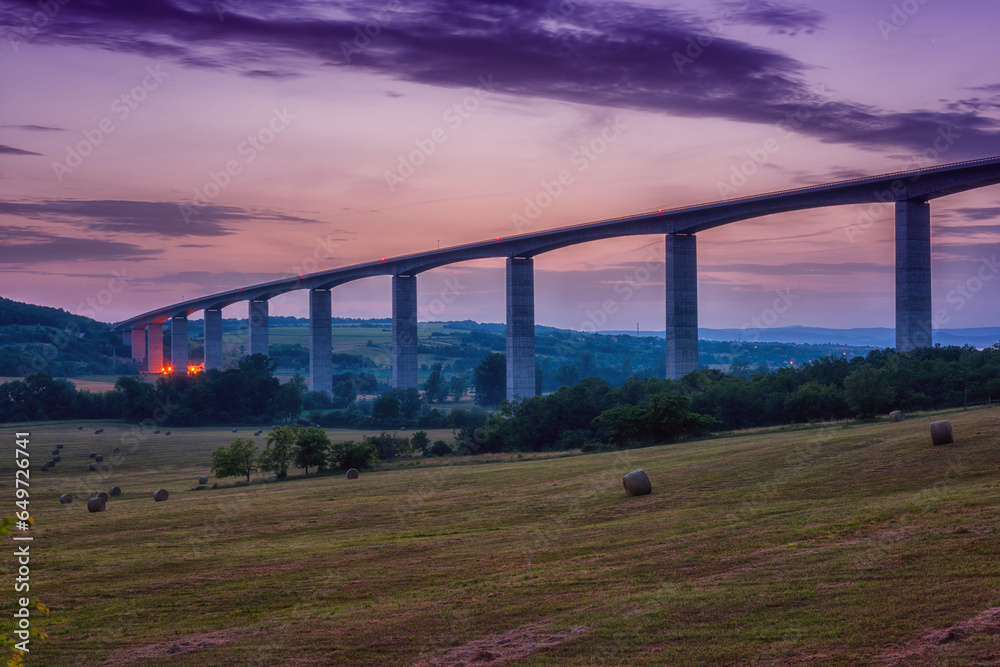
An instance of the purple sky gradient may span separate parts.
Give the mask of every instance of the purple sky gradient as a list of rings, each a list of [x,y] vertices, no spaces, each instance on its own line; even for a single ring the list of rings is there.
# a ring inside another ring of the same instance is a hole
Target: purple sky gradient
[[[229,0],[216,2],[71,0],[49,17],[35,3],[0,0],[0,263],[5,297],[84,312],[116,276],[130,277],[97,316],[110,322],[180,300],[292,274],[590,220],[1000,153],[1000,81],[996,72],[1000,8],[994,2],[693,2],[447,2],[440,0],[287,3]],[[839,327],[894,326],[893,215],[885,208],[870,227],[858,228],[860,207],[840,207],[745,221],[699,234],[699,308],[702,327],[740,327],[769,308],[780,293],[794,295],[793,305],[773,324]],[[662,238],[652,235],[586,244],[536,257],[536,322],[566,328],[664,328]],[[956,308],[947,296],[1000,250],[1000,187],[932,201],[935,309],[948,309],[947,327],[998,326],[999,279]],[[420,319],[504,320],[502,260],[457,264],[420,275]],[[334,291],[335,315],[384,318],[391,313],[388,277],[344,285]],[[272,301],[271,313],[305,316],[307,294],[296,292]],[[779,147],[745,178],[732,175],[771,139]],[[563,170],[573,178],[546,208],[532,208]],[[943,153],[924,155],[942,133],[950,138]],[[244,318],[245,304],[233,304],[224,315]],[[374,38],[354,40],[367,27]]]

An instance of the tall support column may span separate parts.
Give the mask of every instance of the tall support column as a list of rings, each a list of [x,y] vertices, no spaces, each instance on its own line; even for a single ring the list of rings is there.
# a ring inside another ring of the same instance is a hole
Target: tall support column
[[[146,359],[146,332],[144,328],[133,328],[131,331],[131,356],[134,361],[142,361]]]
[[[697,252],[695,234],[668,234],[666,238],[665,264],[666,269],[666,379],[679,379],[698,368]]]
[[[314,391],[322,391],[328,394],[332,394],[332,295],[330,289],[312,289],[309,293],[310,335],[309,342],[310,365],[309,378],[309,388]]]
[[[222,325],[222,308],[209,308],[204,311],[204,367],[206,371],[211,369],[222,370],[223,364]]]
[[[930,207],[928,202],[916,200],[896,201],[895,222],[896,293],[896,351],[901,352],[932,346],[931,246],[930,239]]]
[[[267,356],[269,352],[268,331],[268,300],[251,300],[249,303],[249,354],[261,353]]]
[[[397,388],[418,387],[418,368],[417,299],[416,275],[394,275],[392,281],[392,324],[393,346],[393,386]]]
[[[147,366],[148,372],[152,374],[161,374],[163,367],[163,332],[161,323],[150,323],[147,328],[148,341]]]
[[[188,361],[188,322],[186,316],[175,316],[171,318],[171,366],[173,367],[174,373],[183,374],[187,373]]]
[[[529,257],[508,257],[506,267],[506,396],[508,400],[535,396],[534,306],[533,259]]]

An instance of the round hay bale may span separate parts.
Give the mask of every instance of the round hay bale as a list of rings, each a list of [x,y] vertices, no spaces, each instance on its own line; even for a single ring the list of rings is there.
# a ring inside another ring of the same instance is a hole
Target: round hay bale
[[[95,463],[90,463],[89,466],[89,471],[96,471],[97,469],[97,467]]]
[[[49,470],[49,466],[47,464],[43,464],[40,468],[40,469],[42,472],[46,472]]]
[[[159,434],[161,430],[157,429],[155,431],[154,429],[154,434]]]
[[[93,459],[98,455],[94,452],[90,452],[89,457],[89,458]]]
[[[57,463],[53,460],[50,460],[46,462],[46,465],[50,468],[51,468],[55,467],[55,463]]]
[[[352,468],[347,471],[347,478],[350,479],[357,479],[359,476],[359,471],[356,469]]]
[[[78,426],[78,430],[83,430],[84,427],[81,425],[82,426]]]
[[[109,496],[107,493],[103,492],[95,492],[92,494],[92,498],[102,498],[106,503],[109,498]]]
[[[198,482],[201,485],[207,485],[208,481],[208,477],[206,476],[200,476]]]
[[[168,429],[165,433],[165,435],[171,435],[171,431],[169,430]]]
[[[59,453],[59,449],[57,448],[52,450],[52,455],[58,455]]]
[[[105,429],[103,427],[99,429],[99,433],[103,434],[103,433]]]
[[[889,417],[892,422],[901,422],[905,419],[902,410],[895,410],[889,413]]]
[[[95,430],[94,433],[95,435],[99,435],[100,434],[100,430],[98,429],[99,430]]]
[[[102,455],[98,455],[95,457],[95,461],[97,462],[101,462],[103,461],[103,457]]]
[[[643,470],[640,469],[629,473],[623,477],[623,485],[627,495],[632,496],[646,495],[651,493],[651,483],[649,477]]]
[[[122,492],[121,488],[118,486],[114,486],[110,488],[108,493],[110,497],[116,497],[121,496]]]
[[[113,454],[119,454],[120,452],[120,448],[115,447],[112,451]]]
[[[92,513],[97,512],[101,512],[105,511],[106,507],[106,500],[98,496],[89,499],[87,505],[88,511]]]
[[[55,462],[61,462],[61,456],[57,455],[55,455],[52,460]]]
[[[71,504],[73,500],[73,496],[69,494],[64,494],[60,496],[59,500],[61,504]]]
[[[235,428],[234,428],[230,431],[233,433],[237,433],[237,429]]]
[[[64,446],[63,444],[57,444],[56,447],[57,449],[61,449],[65,447]]]
[[[154,492],[153,497],[154,501],[158,502],[162,502],[168,500],[169,494],[167,490],[161,488]]]
[[[953,431],[949,420],[942,420],[930,423],[930,429],[933,445],[942,445],[954,443]]]

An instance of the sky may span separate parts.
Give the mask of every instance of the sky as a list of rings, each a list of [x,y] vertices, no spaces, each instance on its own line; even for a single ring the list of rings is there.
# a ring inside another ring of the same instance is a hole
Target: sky
[[[647,211],[1000,154],[1000,76],[997,72],[1000,4],[986,0],[649,2],[389,0],[375,2],[212,0],[0,0],[0,295],[114,322],[175,302],[268,280],[409,253]],[[894,326],[894,232],[892,208],[837,207],[743,221],[698,234],[699,319],[702,327],[816,326],[839,328]],[[535,257],[536,323],[585,330],[664,329],[663,236],[649,235],[582,244]],[[949,328],[1000,326],[996,255],[1000,253],[1000,185],[932,201],[934,326]],[[434,269],[418,276],[419,320],[504,321],[504,260],[483,260]],[[389,317],[390,278],[359,280],[334,289],[334,316]],[[307,316],[307,293],[299,291],[271,300],[271,314]],[[227,306],[224,317],[246,317],[246,303]]]

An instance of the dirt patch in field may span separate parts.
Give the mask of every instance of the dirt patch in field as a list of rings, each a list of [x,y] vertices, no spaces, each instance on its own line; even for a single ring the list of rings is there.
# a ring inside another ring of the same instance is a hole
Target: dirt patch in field
[[[995,607],[986,610],[976,616],[945,629],[927,629],[905,644],[892,649],[881,656],[882,661],[889,664],[895,664],[920,659],[931,659],[934,653],[945,649],[951,644],[977,634],[1000,635],[1000,607]]]
[[[412,667],[482,667],[500,664],[526,656],[542,648],[555,646],[586,631],[588,627],[578,626],[559,633],[548,633],[543,631],[543,623],[520,626],[505,633],[474,641],[450,650],[444,656],[419,661]]]
[[[118,652],[111,655],[101,664],[107,666],[119,666],[128,665],[141,660],[168,659],[176,655],[204,648],[223,644],[256,634],[252,631],[228,629],[199,635],[194,635],[158,644],[154,644]]]

